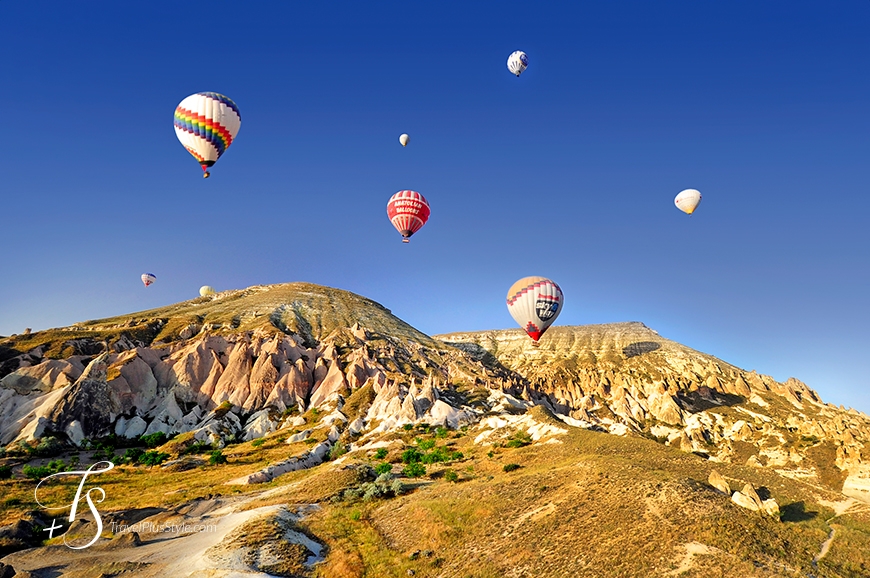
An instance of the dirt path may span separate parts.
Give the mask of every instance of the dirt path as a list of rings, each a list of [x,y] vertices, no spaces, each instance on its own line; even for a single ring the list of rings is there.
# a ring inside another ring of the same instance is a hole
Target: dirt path
[[[148,578],[163,576],[225,578],[274,578],[268,574],[256,571],[243,561],[241,553],[222,551],[218,561],[209,554],[209,549],[222,543],[231,532],[246,522],[275,514],[282,506],[276,505],[244,510],[245,505],[263,495],[259,494],[241,499],[218,499],[191,503],[179,510],[164,512],[145,519],[120,532],[110,541],[102,540],[95,546],[82,550],[71,550],[63,545],[30,549],[9,555],[3,561],[17,570],[30,570],[35,578],[64,575],[72,578],[93,573],[95,569],[122,571],[125,577]],[[140,535],[142,545],[134,546],[131,531]]]
[[[836,518],[844,514],[855,511],[863,511],[860,507],[863,503],[853,498],[848,498],[844,500],[833,502],[822,500],[818,500],[821,505],[832,508],[835,512],[833,516],[826,520],[825,523],[831,529],[827,538],[821,545],[819,553],[813,558],[812,563],[814,567],[818,568],[818,563],[828,552],[832,544],[836,534],[836,529],[830,526],[831,522]]]

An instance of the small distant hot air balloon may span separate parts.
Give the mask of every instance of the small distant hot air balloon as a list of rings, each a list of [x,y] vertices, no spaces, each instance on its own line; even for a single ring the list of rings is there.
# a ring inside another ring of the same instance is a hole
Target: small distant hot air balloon
[[[180,142],[196,159],[201,165],[204,172],[203,178],[211,176],[208,170],[226,150],[231,145],[239,130],[241,122],[240,114],[237,105],[226,96],[213,92],[204,92],[188,96],[177,106],[174,116],[175,132]]]
[[[143,273],[140,277],[145,286],[146,287],[147,287],[151,284],[152,284],[156,281],[156,277],[154,274],[150,273]]]
[[[400,135],[399,140],[400,144],[404,147],[408,144],[409,140],[409,135],[404,133]]]
[[[421,228],[428,220],[430,213],[430,207],[424,196],[413,190],[404,190],[396,193],[389,200],[387,206],[387,214],[395,228],[399,231],[403,238],[404,243],[409,242],[409,238]]]
[[[697,190],[693,189],[687,189],[682,191],[675,197],[674,202],[678,209],[690,215],[695,211],[702,199],[701,193]]]
[[[563,294],[559,286],[553,281],[543,277],[532,276],[521,279],[512,285],[507,294],[507,304],[509,312],[515,320],[528,334],[536,343],[546,330],[555,320],[559,314],[564,300]]]
[[[216,293],[215,289],[213,287],[206,285],[205,285],[200,288],[199,292],[200,296],[206,296],[215,295]]]
[[[522,72],[525,71],[528,65],[528,56],[522,51],[519,50],[512,53],[507,60],[507,66],[511,73],[512,73],[519,77]]]

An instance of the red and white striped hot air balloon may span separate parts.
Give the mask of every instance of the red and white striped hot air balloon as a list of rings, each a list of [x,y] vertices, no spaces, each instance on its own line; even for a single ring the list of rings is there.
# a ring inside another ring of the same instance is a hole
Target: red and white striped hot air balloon
[[[510,313],[515,320],[528,334],[536,343],[560,313],[564,298],[563,294],[559,286],[551,280],[543,277],[526,277],[513,284],[507,293],[507,305]]]
[[[430,207],[425,198],[418,192],[410,190],[404,190],[396,193],[389,200],[387,206],[387,213],[392,223],[402,236],[404,244],[409,242],[409,238],[421,228],[428,220],[430,213]]]

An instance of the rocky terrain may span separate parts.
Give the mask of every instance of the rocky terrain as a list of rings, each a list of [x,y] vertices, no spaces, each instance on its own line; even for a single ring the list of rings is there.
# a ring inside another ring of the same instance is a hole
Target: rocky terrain
[[[870,501],[870,418],[865,414],[823,403],[817,393],[793,377],[783,383],[752,371],[744,371],[716,358],[663,338],[640,322],[578,327],[555,327],[548,332],[547,340],[537,345],[524,338],[521,331],[506,330],[436,336],[483,360],[494,359],[498,365],[523,376],[523,385],[500,382],[499,387],[523,398],[546,403],[567,423],[582,427],[601,427],[613,433],[643,432],[685,451],[701,454],[716,462],[735,462],[775,469],[779,474],[823,484],[824,478],[846,494]]]
[[[870,525],[870,417],[825,404],[813,390],[794,378],[782,383],[663,338],[640,323],[551,328],[538,345],[516,329],[426,337],[377,303],[345,291],[297,282],[231,291],[149,311],[0,339],[0,464],[14,475],[0,485],[8,496],[0,512],[1,555],[29,545],[48,520],[27,504],[34,487],[22,479],[23,468],[46,463],[46,453],[99,458],[94,448],[135,446],[162,433],[167,443],[156,450],[169,458],[143,487],[140,467],[129,460],[109,475],[116,484],[136,485],[147,505],[118,495],[108,507],[122,517],[148,506],[159,519],[190,511],[193,494],[238,493],[250,497],[231,507],[219,500],[195,519],[220,518],[226,533],[248,519],[245,507],[264,515],[282,540],[251,543],[252,532],[216,543],[203,539],[198,569],[214,575],[393,575],[402,569],[432,576],[499,575],[707,575],[712,567],[760,575],[858,576],[870,563]],[[609,573],[602,571],[608,548],[593,546],[585,563],[574,559],[565,542],[590,533],[642,549],[654,530],[665,528],[656,557]],[[541,553],[493,559],[494,549],[515,547],[514,536],[545,531],[553,560]],[[127,575],[161,575],[172,562],[156,548],[121,542],[141,553],[138,565],[119,567]],[[40,575],[41,555],[10,554],[3,561]],[[714,528],[679,518],[689,511],[708,511],[722,522]],[[429,464],[429,482],[414,482],[421,473],[408,469],[410,449]],[[194,453],[204,448],[230,456],[229,464],[212,468]],[[739,528],[754,535],[758,549],[732,543],[726,535]],[[62,565],[70,576],[88,576],[90,566],[84,561]],[[100,550],[101,576],[113,576],[112,555]],[[592,519],[564,500],[579,491]],[[803,513],[811,503],[830,510],[824,521]],[[376,505],[370,496],[396,501],[403,509]],[[373,473],[378,459],[389,465],[384,480]],[[360,525],[350,529],[337,520],[345,514]],[[621,522],[587,524],[620,513]],[[590,501],[587,488],[598,488],[604,498]],[[290,506],[308,514],[288,520]],[[792,552],[781,543],[813,545]],[[515,454],[525,463],[501,463]]]

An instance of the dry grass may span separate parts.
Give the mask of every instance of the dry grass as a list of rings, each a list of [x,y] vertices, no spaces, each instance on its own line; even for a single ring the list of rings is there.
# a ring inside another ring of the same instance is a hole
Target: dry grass
[[[326,561],[312,572],[321,577],[406,576],[410,569],[418,576],[446,577],[547,576],[607,577],[664,576],[681,569],[680,577],[813,575],[819,578],[866,576],[870,561],[870,515],[859,513],[836,517],[837,536],[828,554],[815,569],[811,562],[830,531],[825,521],[834,513],[816,502],[819,498],[834,500],[836,494],[780,476],[771,470],[717,463],[647,440],[570,428],[560,444],[535,444],[518,448],[473,445],[474,433],[436,440],[467,457],[448,466],[459,473],[460,481],[454,484],[436,476],[443,466],[429,466],[431,477],[409,494],[386,500],[336,502],[329,499],[362,482],[359,464],[374,464],[370,457],[352,455],[342,467],[329,463],[310,470],[288,473],[267,484],[246,487],[222,486],[223,482],[309,448],[307,444],[288,445],[275,433],[258,448],[247,442],[226,448],[231,464],[176,473],[156,469],[121,467],[98,478],[107,495],[106,510],[151,506],[166,506],[217,493],[269,491],[245,506],[251,508],[273,504],[320,503],[321,509],[298,524],[327,547]],[[740,508],[705,484],[711,469],[719,470],[736,488],[748,482],[771,493],[785,513],[782,521]],[[0,490],[25,500],[35,484],[16,480],[0,482]],[[416,429],[392,434],[413,446],[415,438],[431,439],[434,433]],[[531,410],[536,419],[562,425],[540,408]],[[686,544],[698,542],[708,550],[687,556]],[[509,462],[523,466],[507,474],[502,467]],[[286,556],[298,561],[299,552],[287,551]],[[74,488],[63,486],[52,491],[68,493]]]

